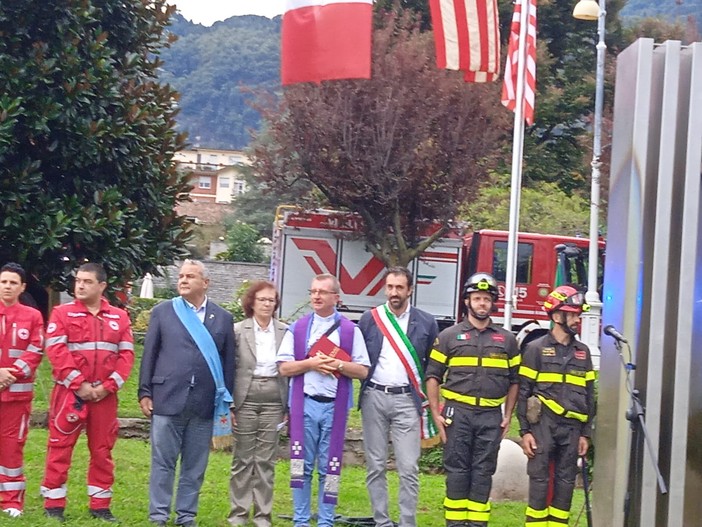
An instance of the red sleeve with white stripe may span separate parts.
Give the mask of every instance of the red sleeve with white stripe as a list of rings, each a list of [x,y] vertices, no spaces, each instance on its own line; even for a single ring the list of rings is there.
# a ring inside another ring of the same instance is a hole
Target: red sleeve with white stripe
[[[43,319],[40,312],[32,308],[26,310],[26,316],[30,321],[30,334],[29,343],[26,349],[17,359],[13,365],[17,372],[18,379],[28,379],[32,378],[43,357],[44,334],[43,333]]]
[[[130,319],[125,311],[116,309],[112,312],[118,312],[120,316],[119,324],[122,329],[118,345],[118,357],[115,365],[115,369],[108,378],[103,383],[104,388],[111,392],[115,392],[121,388],[127,380],[131,372],[134,361],[134,345]]]
[[[68,341],[66,326],[61,314],[62,310],[58,307],[52,311],[49,323],[47,327],[45,347],[46,352],[53,369],[53,377],[56,382],[74,391],[78,390],[86,380],[77,366],[67,345]]]

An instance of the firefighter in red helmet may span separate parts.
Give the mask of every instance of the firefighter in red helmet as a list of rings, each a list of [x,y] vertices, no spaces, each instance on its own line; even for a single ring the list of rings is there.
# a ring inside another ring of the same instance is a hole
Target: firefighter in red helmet
[[[582,293],[570,285],[558,286],[549,294],[543,305],[552,322],[552,329],[545,335],[528,344],[523,354],[520,369],[520,384],[517,408],[523,449],[528,458],[529,496],[525,525],[567,526],[577,470],[577,458],[587,453],[594,409],[594,372],[589,348],[575,338],[578,333],[581,313],[589,309]],[[549,465],[554,463],[553,490],[549,503]]]
[[[444,445],[443,460],[446,473],[446,496],[444,502],[444,511],[447,527],[483,527],[488,525],[491,509],[489,498],[500,443],[508,428],[518,391],[520,355],[514,334],[491,322],[490,316],[498,298],[497,281],[488,273],[476,273],[466,280],[463,297],[468,313],[464,320],[441,332],[430,354],[426,372],[427,394],[432,414]],[[442,412],[439,408],[439,394],[446,400]]]

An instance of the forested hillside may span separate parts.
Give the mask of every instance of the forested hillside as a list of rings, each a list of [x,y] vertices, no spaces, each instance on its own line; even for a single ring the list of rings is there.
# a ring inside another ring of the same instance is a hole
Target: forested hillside
[[[253,93],[263,90],[274,92],[280,88],[279,68],[280,54],[280,16],[273,20],[257,16],[233,17],[208,27],[186,21],[181,15],[175,15],[171,29],[180,39],[161,55],[165,62],[161,75],[162,80],[170,82],[181,95],[178,123],[180,129],[189,131],[189,145],[228,149],[240,149],[248,145],[250,129],[258,129],[260,123],[259,114],[247,105]],[[625,22],[644,17],[660,16],[672,21],[685,21],[690,14],[696,18],[698,25],[702,22],[702,0],[629,0],[621,13]]]
[[[674,20],[677,18],[685,18],[689,15],[695,16],[698,24],[702,23],[702,0],[629,0],[622,11],[622,15],[626,17],[655,17],[662,16],[669,20]]]
[[[162,69],[161,79],[172,84],[180,94],[178,124],[180,128],[189,132],[189,143],[194,146],[230,149],[239,149],[248,145],[250,129],[259,127],[259,115],[245,103],[254,96],[241,89],[274,91],[279,88],[280,17],[273,20],[264,17],[252,16],[233,17],[207,28],[187,21],[177,14],[170,30],[180,37],[170,49],[163,52],[162,57],[165,63]]]

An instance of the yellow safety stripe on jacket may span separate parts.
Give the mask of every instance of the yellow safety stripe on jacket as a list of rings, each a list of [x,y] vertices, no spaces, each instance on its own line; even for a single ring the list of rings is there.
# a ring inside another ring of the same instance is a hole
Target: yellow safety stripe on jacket
[[[486,367],[507,369],[509,367],[508,360],[503,358],[473,357],[451,357],[448,361],[448,367],[476,367],[481,366]]]
[[[537,371],[522,364],[519,369],[519,375],[526,377],[532,380],[535,380],[538,374],[538,372]]]
[[[580,376],[571,374],[567,374],[543,372],[539,372],[536,377],[536,382],[553,383],[564,383],[578,386],[585,387],[589,380],[594,380],[594,372],[587,371],[584,376]],[[523,365],[520,369],[520,374],[522,368],[526,368]]]
[[[474,356],[470,356],[468,357],[453,357],[449,359],[449,367],[460,367],[479,366],[479,358]]]
[[[584,423],[588,422],[588,416],[585,414],[568,410],[567,410],[558,403],[550,399],[545,398],[541,394],[536,396],[552,411],[556,414],[568,418],[575,419]]]
[[[443,364],[445,364],[447,360],[447,356],[435,348],[433,348],[429,356],[429,358]]]
[[[446,399],[464,403],[472,406],[489,407],[499,407],[506,399],[506,397],[496,398],[498,399],[476,397],[460,394],[450,390],[443,388],[441,390],[441,395]]]
[[[506,369],[517,366],[521,363],[521,356],[517,355],[511,359],[503,358],[492,358],[486,357],[482,358],[476,357],[451,357],[448,361],[449,367],[475,367],[479,366]]]

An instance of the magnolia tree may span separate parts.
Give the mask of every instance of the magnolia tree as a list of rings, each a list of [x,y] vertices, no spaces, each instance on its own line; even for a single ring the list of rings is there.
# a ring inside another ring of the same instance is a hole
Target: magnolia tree
[[[165,29],[175,8],[166,6],[165,0],[67,0],[60,2],[38,2],[31,0],[0,1],[0,207],[0,262],[19,261],[42,284],[65,290],[71,269],[88,259],[106,265],[111,282],[124,282],[170,262],[179,254],[189,236],[185,220],[174,213],[174,206],[188,190],[184,176],[177,172],[172,158],[185,139],[174,131],[177,95],[169,86],[158,83],[159,51],[169,43]]]
[[[363,234],[369,250],[387,265],[406,265],[449,228],[460,205],[471,197],[494,164],[504,142],[509,140],[510,115],[500,104],[500,85],[465,84],[460,73],[441,71],[436,68],[431,35],[406,26],[408,22],[390,17],[373,35],[372,79],[327,82],[286,87],[280,104],[262,108],[266,123],[265,130],[252,148],[254,169],[269,188],[284,190],[300,181],[313,183],[332,207],[357,212],[363,219]],[[434,233],[426,239],[421,236],[429,228]]]

